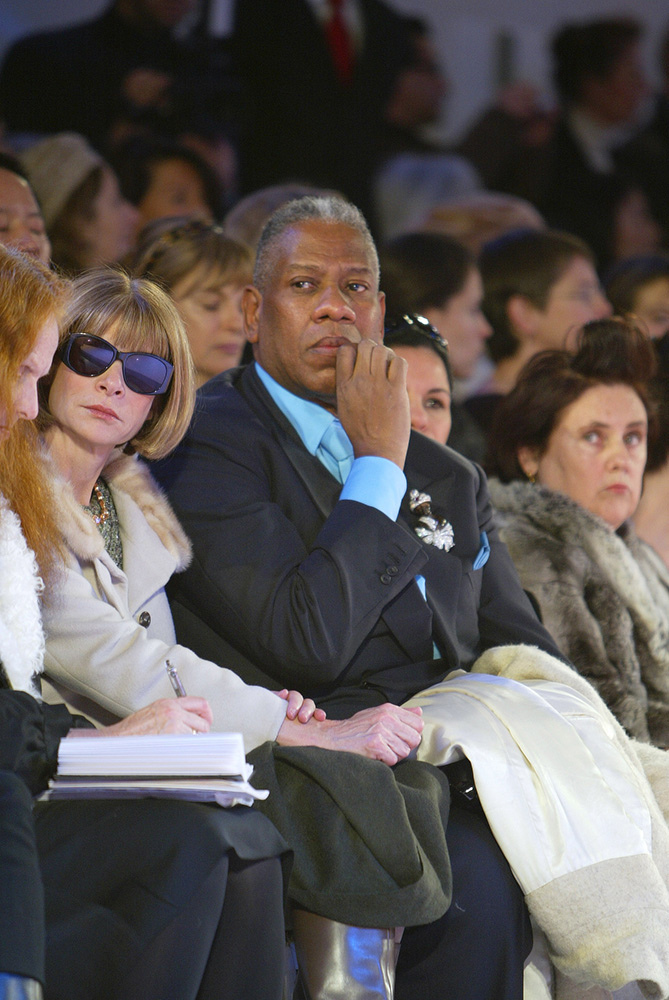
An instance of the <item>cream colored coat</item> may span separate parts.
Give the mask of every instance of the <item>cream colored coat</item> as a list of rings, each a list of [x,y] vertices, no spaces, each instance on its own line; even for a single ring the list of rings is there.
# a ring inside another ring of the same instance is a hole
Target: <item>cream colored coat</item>
[[[441,683],[420,693],[405,704],[421,706],[425,725],[417,757],[440,766],[464,754],[471,761],[479,797],[494,834],[524,892],[530,914],[546,936],[549,957],[559,972],[552,995],[560,1000],[604,1000],[623,988],[625,997],[669,998],[669,753],[629,738],[590,684],[563,663],[530,645],[489,648],[475,663],[471,672],[453,671]]]
[[[100,532],[88,513],[78,504],[68,483],[54,474],[53,480],[56,508],[67,551],[66,565],[45,601],[43,616],[46,640],[43,692],[45,702],[64,701],[72,711],[80,712],[99,724],[108,724],[160,698],[174,696],[165,667],[166,658],[177,667],[187,693],[207,698],[214,714],[213,729],[242,731],[247,752],[266,741],[274,739],[285,717],[286,703],[264,688],[248,686],[231,671],[196,656],[193,652],[176,643],[172,618],[164,588],[173,573],[186,567],[190,559],[190,545],[167,501],[144,464],[136,458],[114,453],[103,473],[111,489],[121,525],[124,570],[120,570],[106,552]],[[145,628],[140,623],[140,616],[149,613],[151,623]]]

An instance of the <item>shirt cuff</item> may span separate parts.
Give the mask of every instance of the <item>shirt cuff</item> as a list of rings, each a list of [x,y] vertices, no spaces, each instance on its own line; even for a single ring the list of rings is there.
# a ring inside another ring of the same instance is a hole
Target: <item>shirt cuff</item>
[[[403,472],[393,461],[377,456],[364,456],[354,460],[339,499],[356,501],[374,507],[395,522],[399,513],[401,503],[406,491],[407,481]]]

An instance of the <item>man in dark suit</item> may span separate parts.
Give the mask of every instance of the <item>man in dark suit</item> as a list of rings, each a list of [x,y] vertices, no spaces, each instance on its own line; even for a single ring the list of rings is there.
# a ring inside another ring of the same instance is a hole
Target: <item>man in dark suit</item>
[[[195,0],[113,0],[97,17],[71,26],[27,36],[14,42],[0,67],[0,115],[8,132],[47,134],[71,130],[84,134],[97,149],[104,149],[130,134],[169,135],[195,134],[213,139],[220,129],[226,81],[216,79],[209,47],[192,40],[182,40],[173,32],[195,5]]]
[[[411,22],[383,0],[252,0],[237,0],[232,41],[233,60],[241,85],[242,111],[240,118],[240,182],[244,194],[277,182],[300,181],[338,190],[359,205],[371,221],[371,180],[375,168],[379,165],[384,137],[386,107],[400,73],[413,61]],[[338,22],[339,33],[331,29]]]
[[[411,430],[403,361],[382,345],[384,304],[374,243],[357,209],[337,199],[301,199],[279,209],[268,223],[258,247],[254,287],[245,289],[243,306],[247,333],[255,351],[255,364],[212,380],[203,390],[191,432],[175,454],[155,468],[193,542],[195,557],[190,570],[174,580],[173,605],[180,641],[237,670],[249,681],[269,686],[298,684],[338,718],[389,700],[398,704],[456,668],[468,668],[483,650],[497,644],[526,642],[559,656],[556,646],[537,620],[496,531],[483,473],[464,459]],[[447,832],[453,870],[454,902],[442,921],[405,931],[397,972],[397,999],[425,997],[515,1000],[522,995],[522,968],[529,944],[527,919],[519,889],[474,799],[461,808],[456,797]],[[412,501],[406,487],[424,494]],[[330,441],[339,435],[343,455]]]

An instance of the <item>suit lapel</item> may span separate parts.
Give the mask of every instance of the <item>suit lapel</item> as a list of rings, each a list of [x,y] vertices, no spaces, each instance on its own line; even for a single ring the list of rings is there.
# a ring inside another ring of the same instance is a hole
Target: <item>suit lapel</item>
[[[291,423],[276,405],[260,380],[253,366],[248,366],[236,386],[246,400],[272,434],[280,448],[284,451],[300,481],[324,520],[329,516],[341,492],[341,485],[328,471],[319,460],[309,453]]]
[[[463,582],[463,574],[471,569],[472,561],[471,551],[477,552],[478,539],[469,539],[463,520],[469,500],[458,495],[454,470],[444,473],[443,467],[439,468],[437,478],[432,478],[426,472],[434,462],[434,444],[412,432],[405,470],[407,477],[407,492],[402,503],[400,517],[412,532],[418,522],[409,505],[409,493],[414,488],[431,496],[431,505],[434,515],[449,520],[454,530],[454,546],[447,552],[422,542],[430,558],[423,571],[426,581],[427,600],[432,612],[432,633],[446,659],[452,662],[457,654],[451,638],[457,634],[456,614],[459,603],[458,595]],[[438,601],[433,600],[436,593],[440,596]]]
[[[309,453],[292,425],[274,402],[260,380],[252,365],[244,370],[236,383],[237,388],[257,415],[270,430],[278,445],[286,455],[300,481],[324,520],[330,515],[341,493],[341,485],[325,468],[320,461]],[[433,655],[433,612],[424,599],[416,582],[412,581],[384,610],[378,628],[389,629],[412,663],[431,659]],[[399,521],[410,531],[417,520],[408,509],[408,492],[403,501]],[[428,482],[425,476],[414,475],[409,481],[409,488],[424,489]]]

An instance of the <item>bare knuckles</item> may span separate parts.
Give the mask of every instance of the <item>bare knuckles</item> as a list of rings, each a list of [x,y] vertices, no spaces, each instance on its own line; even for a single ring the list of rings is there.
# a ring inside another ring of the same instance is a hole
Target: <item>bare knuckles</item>
[[[336,374],[338,416],[351,441],[356,456],[373,455],[388,458],[403,468],[410,431],[410,414],[406,383],[406,361],[381,344],[367,339],[356,345],[344,345],[338,350]]]
[[[130,715],[118,723],[102,729],[101,733],[108,736],[199,732],[208,732],[212,721],[212,714],[209,704],[205,699],[193,696],[177,699],[160,699]]]

